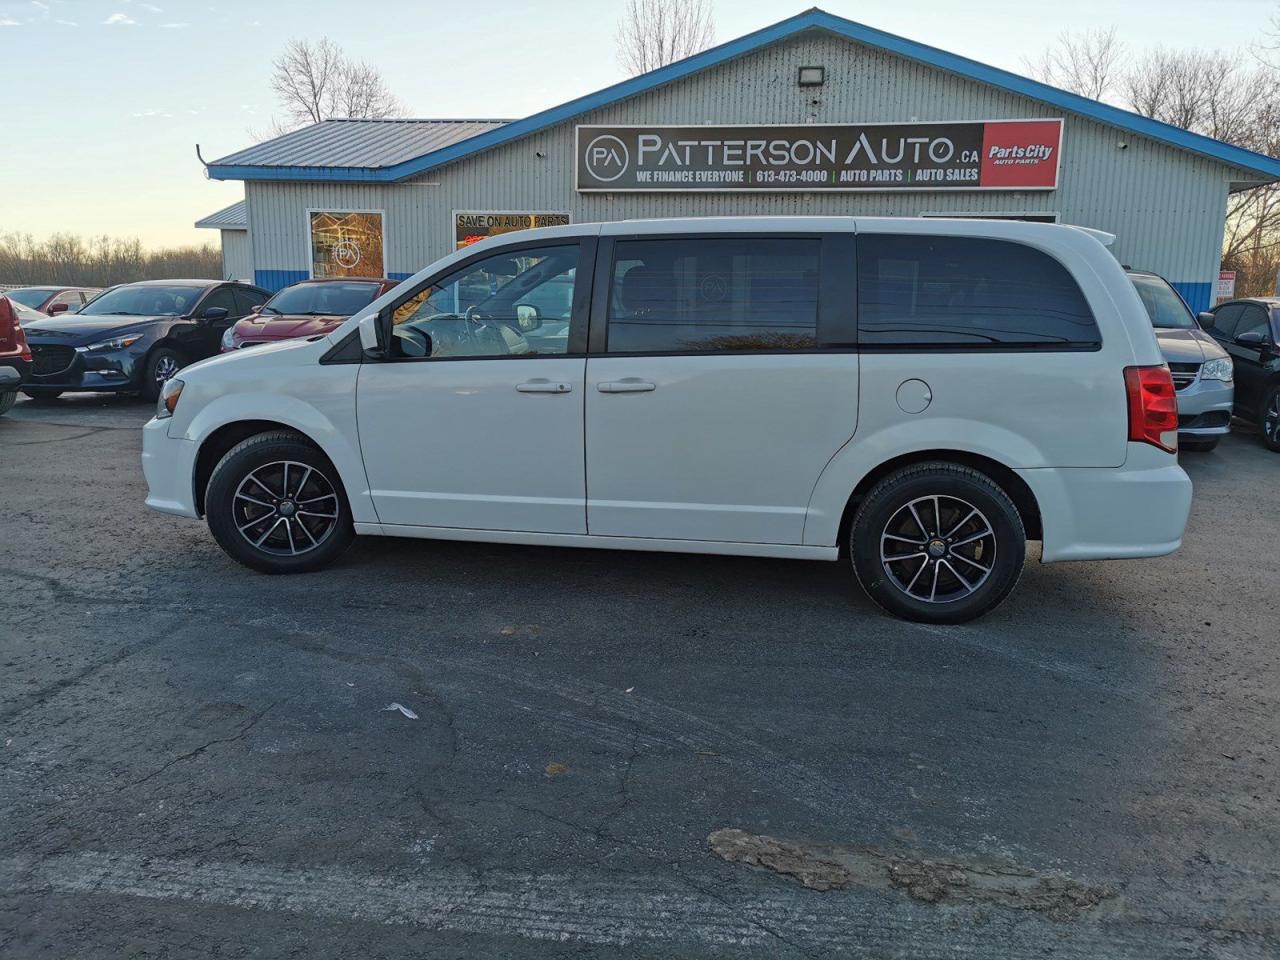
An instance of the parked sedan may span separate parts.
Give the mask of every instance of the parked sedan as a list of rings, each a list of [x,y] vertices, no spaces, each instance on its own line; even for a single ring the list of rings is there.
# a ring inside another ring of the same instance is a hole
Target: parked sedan
[[[5,292],[5,296],[30,309],[49,315],[54,315],[65,312],[75,312],[100,292],[100,288],[94,288],[47,286],[36,286],[11,289]]]
[[[1229,433],[1235,393],[1232,360],[1213,338],[1201,329],[1191,311],[1176,290],[1163,278],[1153,273],[1129,270],[1129,277],[1145,306],[1162,352],[1170,368],[1177,393],[1179,446],[1184,450],[1207,451],[1214,449],[1222,436]]]
[[[1205,329],[1233,358],[1237,375],[1235,402],[1236,415],[1259,424],[1265,444],[1270,449],[1280,453],[1280,348],[1280,297],[1238,299],[1226,302],[1199,316]]]
[[[32,369],[21,389],[33,398],[52,398],[68,391],[100,391],[137,393],[154,401],[162,385],[187,364],[216,354],[224,331],[238,319],[263,304],[270,296],[267,292],[246,284],[203,279],[197,280],[146,281],[117,286],[96,297],[77,314],[44,319],[26,327],[33,355]]]
[[[0,416],[8,412],[15,403],[19,385],[28,373],[32,356],[22,325],[44,316],[0,294]]]
[[[361,279],[344,278],[306,280],[282,289],[256,311],[230,327],[223,338],[221,348],[224,352],[274,341],[327,334],[343,321],[395,286],[399,281],[388,279]]]

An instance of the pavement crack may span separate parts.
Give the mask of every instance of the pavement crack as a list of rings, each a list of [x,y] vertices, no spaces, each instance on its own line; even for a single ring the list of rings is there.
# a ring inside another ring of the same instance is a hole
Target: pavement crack
[[[192,759],[211,747],[219,744],[235,742],[244,738],[258,723],[266,714],[282,701],[277,700],[250,717],[248,721],[241,727],[235,735],[227,737],[214,738],[187,752],[171,759],[152,772],[117,789],[117,791],[135,787],[154,779],[176,764]]]

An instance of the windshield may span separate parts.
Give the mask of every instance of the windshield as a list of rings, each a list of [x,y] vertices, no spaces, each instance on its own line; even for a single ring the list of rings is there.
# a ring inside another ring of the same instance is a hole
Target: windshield
[[[1153,327],[1160,329],[1197,329],[1197,323],[1186,304],[1173,288],[1160,277],[1130,274],[1130,278],[1144,304]]]
[[[55,290],[44,288],[27,288],[7,291],[3,295],[7,296],[10,300],[30,308],[36,308],[46,300]]]
[[[204,291],[203,287],[146,285],[131,285],[116,288],[103,293],[79,311],[75,317],[114,315],[162,316],[177,316],[189,312]]]
[[[354,314],[373,300],[379,288],[378,283],[356,282],[334,282],[330,283],[303,283],[281,290],[264,305],[262,313],[267,314],[277,313],[294,315],[305,314],[332,315],[345,317]]]

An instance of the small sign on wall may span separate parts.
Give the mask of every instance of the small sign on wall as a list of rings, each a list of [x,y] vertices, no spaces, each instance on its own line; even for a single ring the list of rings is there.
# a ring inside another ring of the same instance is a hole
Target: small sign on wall
[[[1216,286],[1215,297],[1215,302],[1219,303],[1235,298],[1236,272],[1223,270],[1219,274]]]
[[[490,237],[532,228],[566,225],[572,221],[568,212],[514,212],[492,211],[454,211],[454,234],[455,248],[459,249]]]

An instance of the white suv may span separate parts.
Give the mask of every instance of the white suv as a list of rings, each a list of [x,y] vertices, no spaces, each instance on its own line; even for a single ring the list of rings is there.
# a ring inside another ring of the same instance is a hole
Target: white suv
[[[1177,397],[1142,304],[1121,267],[1093,232],[1065,226],[987,221],[753,217],[586,224],[509,234],[460,250],[401,284],[327,336],[260,347],[195,364],[168,385],[143,443],[150,507],[207,522],[224,551],[251,568],[274,573],[313,570],[334,560],[357,534],[834,560],[846,552],[863,587],[880,605],[905,618],[936,623],[964,622],[995,607],[1018,581],[1028,539],[1042,541],[1043,561],[1163,556],[1180,546],[1192,487],[1177,461]]]

